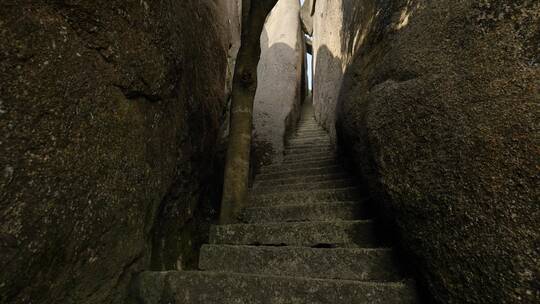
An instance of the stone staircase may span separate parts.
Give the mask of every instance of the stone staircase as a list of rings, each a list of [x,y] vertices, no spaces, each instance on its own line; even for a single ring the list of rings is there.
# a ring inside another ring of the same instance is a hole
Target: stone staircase
[[[368,304],[377,303],[392,304],[418,303],[413,281],[404,279],[393,259],[392,249],[384,247],[375,235],[374,227],[364,200],[354,181],[340,165],[336,158],[329,137],[316,123],[310,108],[306,107],[297,132],[289,142],[283,163],[264,168],[258,176],[250,197],[251,206],[245,209],[242,215],[242,224],[215,226],[211,229],[210,244],[201,247],[199,271],[146,272],[140,275],[135,284],[136,296],[139,303],[152,304],[156,303],[255,304],[290,304],[294,303],[317,304]]]

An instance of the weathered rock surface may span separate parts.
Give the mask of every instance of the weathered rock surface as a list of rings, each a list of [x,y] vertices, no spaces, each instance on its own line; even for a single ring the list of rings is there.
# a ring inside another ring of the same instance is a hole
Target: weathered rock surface
[[[336,279],[381,282],[399,282],[403,278],[394,262],[391,250],[387,248],[366,249],[362,248],[316,248],[287,246],[283,247],[212,245],[204,245],[201,250],[200,269],[208,271],[246,273],[294,277],[295,276],[328,279]]]
[[[315,110],[315,115],[318,122],[329,132],[332,142],[335,143],[336,135],[335,129],[336,115],[336,108],[344,72],[344,68],[351,57],[342,40],[342,32],[344,20],[346,14],[353,14],[354,12],[345,12],[345,1],[317,0],[313,3],[315,11],[312,17],[313,29],[313,103]]]
[[[339,302],[361,304],[412,304],[418,301],[413,286],[406,283],[379,283],[342,280],[325,280],[297,277],[264,276],[248,274],[206,272],[146,272],[137,277],[136,294],[134,299],[137,303],[150,304],[168,303],[175,304],[185,303],[196,304],[228,304],[239,303],[262,304],[294,303],[303,304],[327,304]]]
[[[304,246],[316,246],[321,244],[338,245],[344,247],[356,247],[360,246],[369,247],[378,244],[374,234],[373,222],[369,220],[361,220],[357,221],[313,222],[270,223],[254,224],[236,224],[230,225],[212,226],[210,237],[211,244],[254,245],[252,244],[275,245]]]
[[[298,0],[280,0],[276,5],[267,20],[261,39],[261,58],[258,68],[258,86],[254,104],[254,121],[255,135],[254,139],[255,149],[254,158],[256,168],[263,164],[268,164],[281,159],[283,154],[285,138],[299,119],[301,103],[305,95],[305,75],[304,71],[305,53],[305,45],[299,18],[300,5]]]
[[[309,35],[310,37],[313,33],[313,17],[315,10],[315,6],[316,0],[305,0],[301,8],[300,13],[302,28],[305,34]]]
[[[152,243],[157,267],[170,269],[187,263],[192,251],[192,233],[198,227],[201,202],[206,206],[210,195],[221,183],[212,175],[220,173],[213,166],[217,148],[218,131],[223,119],[227,70],[227,54],[232,41],[226,9],[234,1],[99,1],[3,1],[0,8],[0,167],[0,303],[119,303],[125,295],[132,273],[149,268]]]
[[[319,118],[331,127],[334,114],[334,96],[321,96],[331,84],[339,86],[340,66],[346,67],[345,81],[341,89],[338,124],[340,142],[351,155],[376,201],[383,202],[380,207],[397,232],[403,248],[411,255],[425,287],[435,303],[540,303],[540,229],[538,225],[540,221],[540,140],[538,136],[540,105],[540,3],[536,1],[332,1],[318,0],[316,16],[323,14],[324,35],[319,37],[321,22],[314,19],[316,52],[334,60],[326,67],[317,62],[314,94]],[[316,82],[335,71],[335,81]],[[342,38],[338,41],[328,38],[340,31]],[[324,17],[334,12],[342,18]],[[341,12],[326,7],[341,6]]]

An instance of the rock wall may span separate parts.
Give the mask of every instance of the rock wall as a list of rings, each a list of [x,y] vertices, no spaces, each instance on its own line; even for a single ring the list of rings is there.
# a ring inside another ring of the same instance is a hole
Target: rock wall
[[[464,1],[382,0],[342,1],[318,0],[314,23],[314,43],[317,55],[314,97],[319,119],[331,128],[336,116],[339,144],[351,157],[384,217],[385,227],[399,242],[431,303],[540,303],[540,186],[540,140],[538,136],[540,105],[540,3],[533,1],[468,0]],[[336,92],[328,89],[335,86],[339,92],[336,100]]]
[[[235,34],[231,34],[228,8],[233,1],[118,1],[47,1],[34,2],[13,0],[0,4],[0,157],[0,303],[122,303],[132,274],[148,267],[153,259],[155,268],[184,268],[196,247],[193,235],[211,213],[209,203],[221,184],[218,138],[226,106],[227,56]],[[167,238],[167,232],[175,233],[176,238]]]
[[[333,141],[336,137],[335,125],[336,121],[336,109],[345,70],[350,63],[360,43],[359,33],[361,12],[365,10],[365,1],[349,1],[314,0],[303,3],[306,11],[309,5],[315,5],[310,22],[307,14],[302,15],[305,24],[313,23],[313,102],[316,113],[316,119],[330,134]]]
[[[313,16],[315,12],[315,6],[316,0],[304,0],[302,6],[300,10],[300,16],[302,28],[303,31],[306,35],[311,36],[313,35]]]
[[[279,161],[283,156],[285,136],[296,123],[299,117],[302,99],[305,95],[305,45],[299,17],[300,5],[298,0],[280,0],[268,18],[261,39],[261,58],[258,68],[258,86],[254,103],[255,159],[256,165]]]

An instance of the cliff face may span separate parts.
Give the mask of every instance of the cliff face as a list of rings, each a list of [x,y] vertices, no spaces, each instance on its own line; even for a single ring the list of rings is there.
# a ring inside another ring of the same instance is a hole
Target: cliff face
[[[155,268],[184,267],[188,262],[193,243],[191,231],[198,230],[201,205],[208,209],[209,193],[219,192],[219,170],[214,166],[220,129],[226,104],[227,56],[231,42],[229,1],[114,1],[43,2],[31,4],[27,1],[10,1],[0,6],[0,121],[0,270],[0,303],[118,303],[125,295],[132,273],[149,268],[152,256]],[[167,238],[168,232],[178,233],[175,239]]]
[[[335,142],[336,134],[336,112],[342,82],[345,70],[350,64],[363,39],[359,32],[362,28],[362,18],[369,18],[369,14],[363,14],[369,7],[367,1],[342,1],[313,0],[305,2],[303,10],[308,12],[311,5],[312,17],[305,13],[302,16],[305,24],[313,24],[313,67],[314,71],[313,84],[313,103],[316,111],[315,115],[320,124],[329,131],[331,137]]]
[[[317,120],[324,128],[328,130],[333,141],[335,141],[335,117],[337,101],[343,76],[343,69],[344,65],[343,60],[344,54],[341,48],[341,39],[340,30],[342,27],[344,11],[343,13],[342,1],[327,1],[323,0],[312,3],[307,2],[303,6],[314,5],[314,12],[311,21],[305,21],[306,24],[312,23],[313,29],[313,103]],[[304,14],[304,20],[309,20],[310,18]]]
[[[298,120],[300,113],[300,107],[302,100],[305,96],[305,44],[299,17],[300,9],[300,3],[296,0],[280,0],[269,16],[265,25],[261,39],[261,58],[258,68],[258,86],[254,104],[255,158],[257,163],[269,163],[281,160],[284,150],[284,138]]]
[[[438,303],[535,303],[539,301],[540,254],[539,249],[540,195],[539,191],[540,143],[538,136],[540,106],[540,4],[534,1],[333,1],[317,0],[317,10],[327,6],[340,6],[340,18],[323,17],[331,11],[316,11],[314,19],[314,40],[319,39],[316,51],[333,61],[317,60],[315,81],[329,71],[336,74],[326,81],[340,88],[334,112],[333,99],[326,99],[315,91],[318,118],[331,127],[335,117],[339,143],[352,158],[367,187],[371,190],[388,227],[401,242],[431,299]],[[329,38],[329,33],[318,37],[318,24],[325,24],[326,30],[335,29],[341,37],[338,43]]]

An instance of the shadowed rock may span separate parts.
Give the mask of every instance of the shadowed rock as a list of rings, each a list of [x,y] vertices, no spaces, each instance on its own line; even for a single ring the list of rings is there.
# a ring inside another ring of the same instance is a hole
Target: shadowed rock
[[[434,303],[540,303],[538,283],[540,256],[538,249],[540,213],[538,206],[540,194],[538,169],[540,165],[537,115],[540,111],[540,81],[539,57],[540,2],[536,1],[371,1],[330,1],[318,0],[314,23],[314,44],[316,55],[314,101],[320,122],[331,130],[337,125],[340,145],[351,156],[387,223],[407,251]]]
[[[125,297],[132,274],[149,268],[153,248],[157,268],[173,269],[193,263],[194,250],[188,243],[198,244],[204,236],[204,229],[198,231],[198,225],[208,221],[197,215],[209,216],[199,208],[200,202],[209,200],[221,185],[217,158],[219,131],[226,105],[227,55],[233,39],[227,18],[234,19],[225,8],[237,2],[232,0],[206,1],[191,0],[175,1],[33,1],[11,0],[0,3],[0,195],[0,303],[121,303]]]

